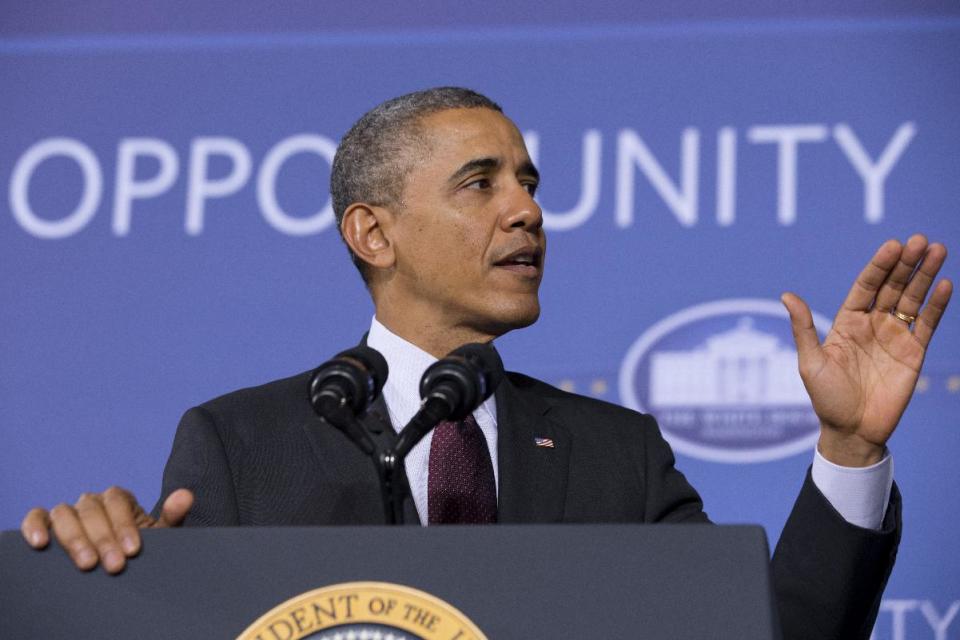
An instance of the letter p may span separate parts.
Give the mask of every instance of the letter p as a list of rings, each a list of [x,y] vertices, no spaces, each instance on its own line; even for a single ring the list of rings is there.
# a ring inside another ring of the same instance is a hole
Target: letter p
[[[193,140],[191,148],[185,229],[189,235],[199,235],[203,230],[205,201],[211,198],[220,198],[237,192],[247,181],[251,172],[251,157],[246,147],[236,139],[225,137],[200,137]],[[232,161],[232,168],[226,176],[215,180],[209,178],[208,173],[209,158],[213,155],[227,156]]]
[[[113,233],[118,236],[126,236],[130,232],[132,204],[134,199],[153,198],[168,190],[173,184],[179,170],[179,162],[176,152],[170,144],[162,140],[154,138],[123,138],[118,147],[117,169],[113,216]],[[151,179],[136,181],[135,176],[135,167],[138,156],[151,156],[159,162],[159,171]]]

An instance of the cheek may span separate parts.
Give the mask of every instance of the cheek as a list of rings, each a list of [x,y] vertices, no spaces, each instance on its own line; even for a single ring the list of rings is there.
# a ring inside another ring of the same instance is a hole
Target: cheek
[[[443,275],[455,277],[460,274],[474,273],[481,269],[485,264],[488,239],[480,228],[475,225],[462,223],[458,224],[448,225],[433,238],[430,246],[435,247],[446,257],[446,261],[440,261],[446,273]]]
[[[423,284],[432,283],[433,287],[447,289],[459,286],[461,296],[470,294],[464,288],[482,276],[489,258],[489,249],[496,227],[482,211],[468,207],[445,207],[433,204],[434,208],[425,207],[434,213],[417,220],[417,224],[408,227],[401,241],[410,271],[417,274],[417,279]]]

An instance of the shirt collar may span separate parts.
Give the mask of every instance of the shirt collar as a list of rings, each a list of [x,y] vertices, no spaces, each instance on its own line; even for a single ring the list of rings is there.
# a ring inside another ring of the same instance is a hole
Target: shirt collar
[[[392,425],[397,432],[410,421],[420,408],[419,384],[423,374],[437,359],[412,343],[395,334],[373,317],[367,339],[367,345],[381,353],[388,363],[389,374],[382,393],[390,415]],[[492,423],[496,425],[496,398],[492,395],[473,412],[476,419],[480,420],[480,414],[484,414]]]

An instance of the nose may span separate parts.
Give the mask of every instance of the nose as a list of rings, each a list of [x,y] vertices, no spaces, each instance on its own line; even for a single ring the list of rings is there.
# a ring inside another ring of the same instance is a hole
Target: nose
[[[506,210],[501,217],[501,225],[504,231],[517,228],[535,233],[540,230],[543,224],[542,210],[525,186],[518,184],[516,190],[512,194]]]

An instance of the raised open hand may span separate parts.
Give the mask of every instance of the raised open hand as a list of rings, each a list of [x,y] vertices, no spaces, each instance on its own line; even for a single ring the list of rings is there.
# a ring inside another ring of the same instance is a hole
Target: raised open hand
[[[947,255],[946,248],[940,243],[929,244],[923,235],[913,235],[904,246],[893,239],[884,243],[858,277],[841,307],[824,342],[819,341],[808,305],[795,294],[785,293],[781,298],[789,313],[798,352],[800,374],[821,424],[820,451],[829,461],[845,466],[864,466],[880,461],[886,443],[896,427],[913,394],[930,341],[951,297],[952,283],[945,279],[937,283],[925,305],[925,299]]]

